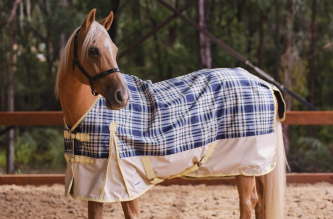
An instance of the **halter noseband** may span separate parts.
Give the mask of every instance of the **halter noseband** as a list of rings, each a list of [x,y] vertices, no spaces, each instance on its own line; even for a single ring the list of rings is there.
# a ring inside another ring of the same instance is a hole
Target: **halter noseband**
[[[74,72],[75,64],[81,71],[89,80],[90,85],[92,94],[97,97],[98,93],[94,90],[93,86],[96,80],[97,80],[109,74],[117,72],[120,72],[119,68],[115,68],[107,70],[93,77],[89,75],[80,63],[78,59],[77,50],[77,39],[80,31],[80,27],[76,32],[74,38],[74,57],[72,63],[73,70]]]

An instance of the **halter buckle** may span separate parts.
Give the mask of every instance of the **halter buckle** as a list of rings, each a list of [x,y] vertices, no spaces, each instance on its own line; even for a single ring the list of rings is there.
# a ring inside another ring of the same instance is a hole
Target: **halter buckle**
[[[98,94],[91,86],[91,91],[93,96],[97,96]]]

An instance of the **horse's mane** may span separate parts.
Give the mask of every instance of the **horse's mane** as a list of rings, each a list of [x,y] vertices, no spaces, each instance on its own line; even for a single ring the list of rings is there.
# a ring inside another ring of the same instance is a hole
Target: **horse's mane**
[[[81,54],[78,54],[81,61],[82,60],[83,60],[89,48],[89,45],[100,36],[102,32],[106,33],[108,36],[108,34],[105,28],[97,22],[95,20],[92,25],[91,25],[82,45]],[[69,58],[69,53],[71,44],[73,40],[74,35],[78,28],[71,34],[71,35],[66,44],[65,48],[64,48],[62,56],[59,63],[56,79],[55,90],[55,95],[57,99],[59,95],[59,81],[61,74],[67,71],[68,63],[68,62],[72,60],[68,60]]]

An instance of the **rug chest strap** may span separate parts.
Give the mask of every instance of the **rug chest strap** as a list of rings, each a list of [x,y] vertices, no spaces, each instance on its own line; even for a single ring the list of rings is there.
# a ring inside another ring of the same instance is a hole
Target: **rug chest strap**
[[[64,132],[64,138],[70,138],[80,140],[78,141],[88,142],[90,141],[89,134],[83,133],[71,133],[66,130]]]

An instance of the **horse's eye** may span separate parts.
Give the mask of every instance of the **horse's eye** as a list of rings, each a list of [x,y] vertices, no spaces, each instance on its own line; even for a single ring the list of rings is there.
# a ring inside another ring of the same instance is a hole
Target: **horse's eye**
[[[96,56],[100,53],[99,52],[98,48],[94,47],[93,47],[89,49],[89,55]]]

